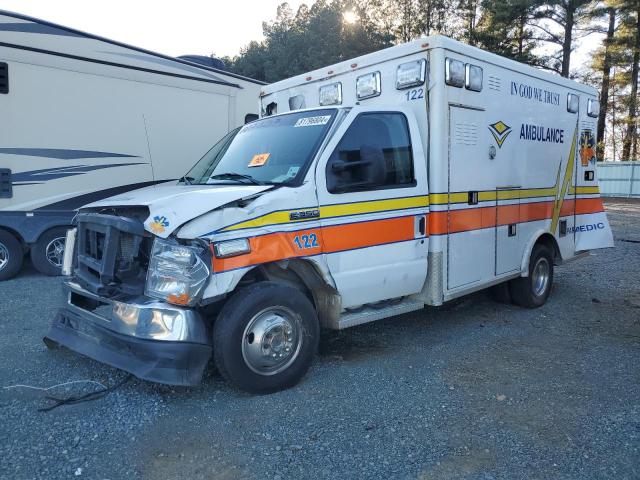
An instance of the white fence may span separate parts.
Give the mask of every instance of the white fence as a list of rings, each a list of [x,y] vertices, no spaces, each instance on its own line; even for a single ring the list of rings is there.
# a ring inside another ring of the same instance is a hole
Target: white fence
[[[640,161],[629,161],[625,162],[598,162],[597,167],[598,181],[600,189],[601,195],[605,197],[615,197],[640,198]]]

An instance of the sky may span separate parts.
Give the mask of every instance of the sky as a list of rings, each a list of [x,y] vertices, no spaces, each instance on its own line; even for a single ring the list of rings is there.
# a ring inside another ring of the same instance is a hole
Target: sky
[[[0,0],[0,8],[24,14],[171,56],[191,54],[225,56],[234,56],[252,40],[262,40],[262,22],[275,19],[277,6],[284,0],[76,0]],[[572,70],[578,69],[589,61],[590,52],[598,43],[597,34],[583,40],[572,58]],[[311,5],[316,0],[287,0],[294,12],[302,2]]]
[[[277,6],[285,0],[107,0],[0,0],[0,9],[17,12],[171,56],[190,54],[232,56],[238,54],[241,47],[253,40],[262,40],[262,21],[275,19]],[[301,3],[313,4],[313,0],[286,0],[295,11]]]

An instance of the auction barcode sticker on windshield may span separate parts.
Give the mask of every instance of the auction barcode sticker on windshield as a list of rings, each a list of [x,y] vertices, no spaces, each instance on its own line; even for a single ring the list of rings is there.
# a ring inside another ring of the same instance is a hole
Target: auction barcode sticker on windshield
[[[301,127],[314,126],[323,125],[327,124],[331,117],[329,114],[325,116],[320,116],[306,117],[298,119],[293,127]]]

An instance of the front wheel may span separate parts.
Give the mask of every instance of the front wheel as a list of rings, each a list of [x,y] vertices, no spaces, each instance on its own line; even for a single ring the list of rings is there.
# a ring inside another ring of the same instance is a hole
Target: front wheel
[[[530,258],[529,267],[529,275],[510,281],[509,288],[513,303],[520,306],[528,308],[536,308],[542,306],[547,300],[550,294],[553,282],[553,255],[549,248],[541,244],[535,245]]]
[[[67,227],[55,227],[43,233],[34,245],[32,245],[30,254],[33,265],[40,272],[46,275],[53,276],[61,275],[67,231]]]
[[[297,289],[268,282],[262,282],[250,286],[239,291],[225,304],[214,325],[213,337],[214,359],[216,366],[224,378],[239,389],[252,393],[268,393],[288,388],[298,383],[310,367],[318,346],[319,338],[319,322],[313,305],[305,295]]]

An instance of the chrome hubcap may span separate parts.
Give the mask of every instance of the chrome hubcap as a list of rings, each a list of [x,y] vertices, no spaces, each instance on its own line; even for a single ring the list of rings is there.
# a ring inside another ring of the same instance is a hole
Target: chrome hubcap
[[[289,309],[285,307],[275,306],[261,311],[250,320],[245,329],[242,342],[242,354],[245,362],[252,371],[261,375],[271,375],[279,373],[289,367],[295,360],[299,354],[302,342],[300,317]]]
[[[549,283],[550,271],[550,266],[548,260],[545,258],[540,258],[535,265],[533,271],[532,276],[532,280],[533,292],[537,297],[541,296],[545,293]]]
[[[4,269],[9,262],[9,252],[7,248],[6,248],[4,244],[0,243],[0,270]]]
[[[66,237],[58,237],[49,242],[45,250],[45,254],[47,259],[49,263],[55,267],[60,268],[62,267]]]

